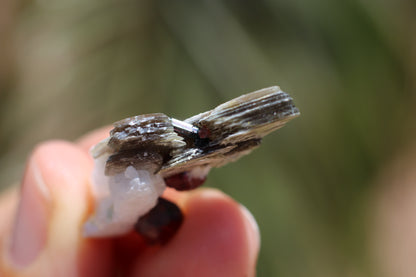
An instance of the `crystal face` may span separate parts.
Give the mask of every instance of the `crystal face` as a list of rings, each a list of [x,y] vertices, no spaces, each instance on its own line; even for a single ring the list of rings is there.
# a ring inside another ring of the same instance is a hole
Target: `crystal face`
[[[164,242],[179,228],[182,217],[171,216],[178,208],[172,203],[168,204],[161,197],[166,185],[179,190],[194,189],[202,184],[211,168],[218,167],[234,161],[247,154],[260,145],[262,138],[269,133],[282,127],[286,123],[300,114],[289,95],[276,86],[246,94],[222,104],[211,110],[194,116],[183,121],[171,118],[161,113],[139,115],[116,122],[109,136],[91,149],[91,153],[95,160],[95,166],[92,178],[92,183],[95,200],[95,212],[84,225],[84,235],[91,237],[105,237],[125,234],[134,228],[150,243]],[[157,223],[158,218],[170,226]],[[163,218],[162,213],[166,213],[165,222]]]

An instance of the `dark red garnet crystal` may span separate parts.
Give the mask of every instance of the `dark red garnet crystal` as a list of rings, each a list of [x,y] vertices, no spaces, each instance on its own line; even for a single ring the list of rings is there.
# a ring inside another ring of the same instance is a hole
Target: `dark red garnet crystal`
[[[198,135],[200,139],[204,139],[209,138],[209,137],[211,134],[210,130],[205,126],[203,126],[199,129],[198,134]]]
[[[183,221],[183,216],[179,208],[173,203],[163,198],[159,198],[156,206],[138,220],[134,227],[135,231],[139,233],[143,237],[147,244],[166,244],[176,232],[180,227]]]
[[[171,176],[164,179],[167,186],[171,187],[179,191],[191,190],[200,186],[205,182],[206,178],[207,177],[199,178],[191,176],[188,172],[184,172]]]

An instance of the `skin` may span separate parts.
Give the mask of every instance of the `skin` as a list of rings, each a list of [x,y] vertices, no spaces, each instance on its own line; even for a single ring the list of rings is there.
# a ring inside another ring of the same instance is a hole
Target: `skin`
[[[375,276],[398,277],[409,277],[416,276],[416,211],[416,144],[406,147],[382,169],[376,181],[378,185],[376,189],[371,195],[369,219],[369,239],[371,246],[373,262],[377,271]]]
[[[172,240],[164,246],[146,246],[139,235],[132,233],[119,238],[97,239],[87,239],[82,236],[82,225],[93,210],[93,201],[89,187],[89,178],[93,166],[88,151],[90,147],[108,135],[109,127],[88,134],[75,143],[64,141],[50,141],[38,145],[30,155],[20,189],[14,187],[0,196],[0,276],[142,276],[254,276],[257,257],[259,249],[259,235],[258,228],[252,215],[242,206],[220,191],[206,188],[187,192],[178,192],[168,189],[164,196],[178,204],[185,214],[184,224]]]

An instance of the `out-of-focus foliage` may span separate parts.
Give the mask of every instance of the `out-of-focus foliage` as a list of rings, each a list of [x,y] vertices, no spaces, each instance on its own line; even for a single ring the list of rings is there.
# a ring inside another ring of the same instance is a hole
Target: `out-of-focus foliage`
[[[278,132],[265,138],[263,145],[251,155],[236,163],[212,172],[207,185],[220,188],[248,207],[257,219],[261,229],[262,245],[258,268],[258,276],[368,276],[374,272],[366,247],[365,216],[367,197],[379,168],[414,134],[411,117],[414,105],[416,40],[414,6],[410,0],[387,1],[367,0],[331,1],[327,0],[197,1],[152,1],[140,0],[120,1],[100,0],[22,1],[4,0],[0,5],[0,177],[4,186],[18,179],[31,148],[40,141],[53,138],[74,139],[90,130],[131,115],[155,112],[162,112],[177,118],[184,118],[209,109],[240,94],[276,84],[293,96],[302,116]]]

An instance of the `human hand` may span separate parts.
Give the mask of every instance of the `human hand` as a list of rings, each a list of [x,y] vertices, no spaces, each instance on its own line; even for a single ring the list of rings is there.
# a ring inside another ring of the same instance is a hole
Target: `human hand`
[[[185,217],[183,225],[169,243],[160,247],[148,247],[140,236],[134,233],[122,237],[107,239],[87,239],[82,236],[82,225],[92,211],[93,200],[88,184],[93,162],[88,153],[90,147],[108,135],[109,128],[90,133],[75,144],[63,141],[50,141],[37,146],[29,158],[20,191],[13,189],[0,196],[0,246],[2,252],[0,258],[0,276],[64,276],[234,276],[254,276],[257,256],[259,248],[259,233],[254,219],[248,211],[229,197],[215,189],[199,189],[189,192],[178,192],[168,189],[163,196],[176,203],[184,213]]]

